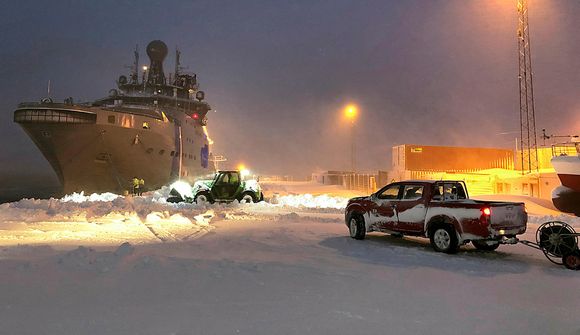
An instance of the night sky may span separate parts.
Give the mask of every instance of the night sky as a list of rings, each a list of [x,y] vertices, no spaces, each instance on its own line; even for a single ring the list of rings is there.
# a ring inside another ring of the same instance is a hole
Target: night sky
[[[232,164],[243,162],[253,170],[263,174],[292,174],[301,178],[318,169],[347,169],[350,165],[349,128],[339,111],[349,102],[359,104],[360,112],[356,125],[358,165],[361,170],[372,171],[389,168],[391,146],[405,143],[498,147],[512,147],[519,131],[516,24],[516,1],[502,0],[311,1],[100,1],[3,1],[0,24],[1,119],[0,124],[0,180],[4,188],[26,176],[44,176],[40,183],[57,180],[51,168],[21,128],[12,121],[14,108],[22,101],[37,101],[46,94],[47,80],[51,80],[53,98],[60,100],[71,95],[77,101],[87,101],[106,96],[120,74],[128,74],[135,44],[141,49],[141,65],[149,64],[144,50],[149,40],[164,40],[171,51],[165,63],[165,73],[173,72],[173,50],[177,45],[182,52],[182,64],[197,74],[207,100],[217,112],[209,114],[209,131],[214,142],[213,153],[226,155]],[[546,128],[552,134],[580,133],[580,0],[530,0],[530,14],[537,121],[537,129]]]

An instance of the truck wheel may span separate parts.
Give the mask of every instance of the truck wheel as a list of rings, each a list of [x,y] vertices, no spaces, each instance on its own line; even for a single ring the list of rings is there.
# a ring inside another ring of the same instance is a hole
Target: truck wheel
[[[365,237],[366,233],[366,229],[364,221],[364,219],[361,215],[357,214],[353,214],[350,219],[349,224],[349,229],[350,237],[359,240],[363,240]]]
[[[573,270],[580,270],[580,252],[579,250],[575,250],[575,251],[564,256],[563,255],[562,261],[566,268]]]
[[[437,225],[431,229],[430,234],[430,242],[435,251],[440,252],[451,254],[458,252],[459,246],[457,236],[455,230],[452,226],[448,225]]]
[[[194,202],[197,204],[204,204],[211,203],[212,201],[210,194],[207,192],[201,192],[195,195]]]
[[[476,249],[484,251],[492,251],[496,250],[499,246],[500,245],[499,242],[494,242],[490,244],[489,245],[486,241],[478,240],[473,240],[472,243]]]
[[[166,202],[171,203],[179,203],[185,201],[179,196],[169,196],[171,197],[167,198]]]
[[[247,192],[243,194],[240,200],[240,203],[252,203],[256,202],[256,201],[254,197],[251,193]]]

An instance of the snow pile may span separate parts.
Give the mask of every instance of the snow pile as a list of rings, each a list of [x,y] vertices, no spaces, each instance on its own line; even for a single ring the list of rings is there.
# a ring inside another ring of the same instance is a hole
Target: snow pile
[[[103,202],[109,202],[114,200],[121,196],[111,193],[104,193],[100,194],[94,193],[88,196],[84,196],[84,192],[79,193],[75,193],[68,195],[66,195],[59,201],[64,202],[72,202],[76,203],[89,202],[94,202],[98,201]]]
[[[580,217],[564,214],[558,215],[530,215],[528,218],[528,223],[533,224],[542,224],[546,222],[553,221],[559,221],[564,222],[570,225],[575,228],[580,228]]]
[[[312,222],[321,223],[336,223],[343,224],[343,219],[342,215],[339,216],[333,215],[329,217],[323,216],[319,212],[318,216],[316,213],[311,213],[314,215],[300,215],[294,212],[286,214],[280,214],[276,219],[277,221],[285,223]]]
[[[0,204],[0,245],[35,244],[43,243],[76,244],[87,242],[106,245],[117,244],[127,241],[145,243],[153,242],[180,241],[198,237],[214,229],[210,222],[215,215],[202,206],[184,203],[176,204],[166,203],[161,190],[145,197],[125,197],[112,194],[93,194],[89,196],[82,194],[73,194],[61,199],[38,200],[34,199],[24,199],[17,202]]]
[[[345,208],[349,198],[342,197],[330,196],[326,194],[315,196],[311,194],[304,194],[302,195],[286,195],[277,197],[277,204],[288,207],[307,208],[320,208],[343,209]]]

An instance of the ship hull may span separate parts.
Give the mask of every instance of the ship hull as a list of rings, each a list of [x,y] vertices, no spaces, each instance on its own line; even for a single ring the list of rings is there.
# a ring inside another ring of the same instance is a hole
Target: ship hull
[[[191,179],[212,172],[202,164],[199,149],[207,148],[207,140],[198,130],[185,128],[180,122],[176,123],[149,117],[96,109],[88,110],[72,110],[61,109],[60,113],[70,115],[89,115],[93,118],[87,123],[45,122],[47,118],[25,122],[19,113],[20,124],[52,166],[61,182],[65,193],[80,192],[90,193],[111,192],[122,193],[131,189],[131,180],[135,177],[145,180],[145,189],[157,189],[177,178]],[[48,109],[35,109],[27,108],[26,113],[46,114]],[[186,133],[188,141],[185,146],[183,137]]]
[[[558,156],[553,158],[552,158],[551,162],[558,175],[562,185],[572,189],[576,191],[580,192],[580,156]]]
[[[573,213],[578,216],[580,216],[580,156],[559,156],[552,158],[551,162],[559,178],[562,185],[554,190],[552,193],[552,201],[556,208],[564,212]]]

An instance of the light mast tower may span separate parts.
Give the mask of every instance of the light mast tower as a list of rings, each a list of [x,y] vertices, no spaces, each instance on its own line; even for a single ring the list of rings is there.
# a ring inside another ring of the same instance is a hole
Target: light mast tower
[[[538,171],[538,158],[535,119],[533,89],[531,55],[528,16],[528,0],[517,0],[518,20],[518,27],[517,31],[518,45],[519,73],[518,77],[520,98],[519,102],[520,110],[520,134],[521,152],[522,174],[530,173]]]

